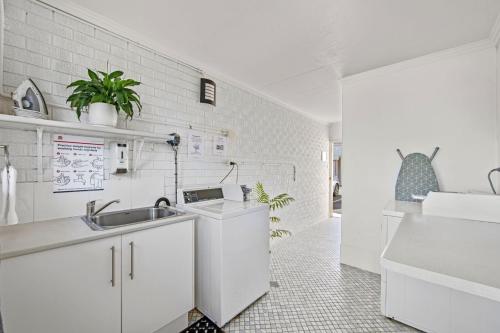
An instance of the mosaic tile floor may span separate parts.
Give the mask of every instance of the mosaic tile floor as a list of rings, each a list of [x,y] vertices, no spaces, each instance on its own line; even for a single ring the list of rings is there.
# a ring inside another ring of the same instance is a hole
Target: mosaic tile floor
[[[411,328],[380,315],[380,276],[375,274],[340,264],[340,223],[336,220],[329,220],[312,226],[288,239],[279,242],[272,247],[271,272],[272,290],[223,327],[225,332],[369,332],[416,332]],[[190,315],[190,321],[193,322],[200,318],[200,314],[194,310]]]

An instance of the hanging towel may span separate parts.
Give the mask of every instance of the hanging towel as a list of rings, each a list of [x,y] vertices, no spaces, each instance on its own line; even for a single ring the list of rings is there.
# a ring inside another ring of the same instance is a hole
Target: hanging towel
[[[0,176],[2,185],[1,200],[0,220],[0,224],[7,224],[8,202],[9,183],[8,176],[9,178],[7,166],[5,167],[1,172]]]
[[[9,224],[9,225],[18,223],[18,218],[15,207],[16,201],[16,193],[17,171],[14,167],[8,166],[3,169],[0,176],[2,183],[2,196],[0,222],[2,224]]]
[[[16,211],[16,194],[17,174],[17,170],[13,166],[9,166],[9,173],[8,171],[9,178],[8,185],[9,183],[8,200],[8,205],[7,224],[11,225],[12,224],[16,224],[19,222],[18,217]]]

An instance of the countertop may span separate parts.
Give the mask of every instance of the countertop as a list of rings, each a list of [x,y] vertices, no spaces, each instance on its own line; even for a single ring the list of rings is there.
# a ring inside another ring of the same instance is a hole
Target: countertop
[[[413,202],[401,201],[391,200],[384,208],[382,213],[386,216],[403,217],[408,213],[411,214],[422,214],[422,204],[419,202]]]
[[[500,266],[499,262],[500,246],[500,223],[495,223],[417,214],[406,214],[392,240],[382,255],[382,266],[387,269],[429,282],[441,285],[498,301],[500,301]]]
[[[73,217],[21,224],[4,226],[0,226],[0,259],[5,259],[28,254],[57,248],[125,234],[137,231],[195,219],[197,215],[188,213],[186,214],[158,220],[130,225],[102,231],[94,231],[79,217]]]

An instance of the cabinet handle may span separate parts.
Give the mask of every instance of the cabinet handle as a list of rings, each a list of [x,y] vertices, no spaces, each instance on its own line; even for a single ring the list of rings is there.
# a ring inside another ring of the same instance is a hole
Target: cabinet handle
[[[110,281],[113,288],[115,285],[115,246],[113,246],[111,247],[112,257],[112,274],[111,281]]]
[[[131,280],[135,279],[134,278],[134,247],[134,243],[133,241],[129,243],[131,252],[131,269],[129,275]]]

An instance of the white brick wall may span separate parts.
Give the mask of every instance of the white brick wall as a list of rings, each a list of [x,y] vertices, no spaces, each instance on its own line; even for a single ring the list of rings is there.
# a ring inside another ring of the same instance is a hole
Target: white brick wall
[[[72,81],[86,76],[86,67],[105,71],[108,60],[112,70],[121,69],[129,77],[139,80],[143,83],[138,89],[144,105],[142,115],[125,125],[130,128],[166,134],[174,131],[181,134],[183,142],[180,151],[180,187],[216,183],[228,171],[227,160],[236,160],[240,165],[240,182],[253,186],[260,179],[272,193],[287,191],[298,200],[283,212],[283,227],[296,231],[307,225],[326,218],[328,213],[328,165],[321,161],[321,151],[328,150],[328,130],[326,126],[240,88],[217,79],[217,108],[199,103],[199,72],[143,47],[132,41],[121,38],[62,13],[55,12],[31,0],[6,0],[6,14],[4,50],[4,92],[9,93],[27,77],[32,77],[43,92],[52,113],[61,111],[70,92],[64,87]],[[154,177],[165,184],[164,195],[174,198],[173,155],[169,147],[163,144],[146,143],[141,158],[138,173],[120,178]],[[19,169],[20,182],[34,182],[36,173],[36,133],[0,129],[0,142],[10,144],[13,163]],[[199,128],[206,128],[206,158],[201,161],[188,160],[185,142],[189,124]],[[230,131],[228,156],[220,157],[211,154],[213,133],[222,128]],[[50,156],[52,151],[50,134],[44,134],[44,181],[50,182],[52,173]],[[292,181],[294,164],[297,170],[296,181]],[[106,179],[116,178],[107,171]],[[227,181],[235,181],[234,175]]]

